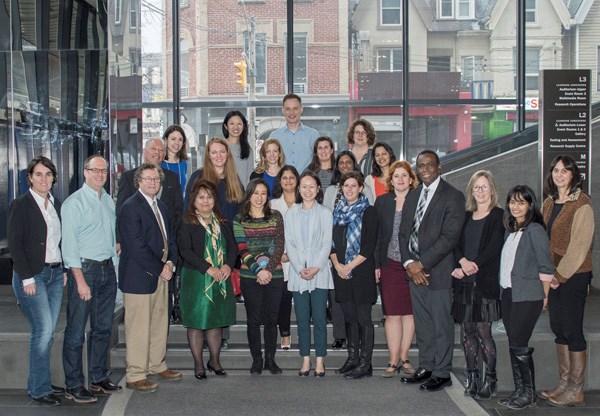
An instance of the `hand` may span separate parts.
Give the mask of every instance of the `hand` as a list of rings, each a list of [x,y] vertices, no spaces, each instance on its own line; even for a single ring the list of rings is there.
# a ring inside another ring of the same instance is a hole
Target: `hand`
[[[376,283],[380,283],[381,271],[382,270],[378,268],[376,269],[375,270],[375,277]]]
[[[29,296],[35,296],[36,292],[36,286],[35,282],[34,282],[27,285],[23,286],[23,290],[26,295]]]
[[[560,286],[560,282],[555,278],[557,277],[553,277],[553,279],[550,284],[550,288],[552,289],[556,289]]]
[[[222,279],[220,280],[226,280],[230,275],[232,270],[231,269],[228,265],[223,265],[220,269],[222,275]]]
[[[86,280],[81,280],[81,281],[77,283],[77,288],[80,299],[84,301],[88,301],[92,298],[91,291],[88,285],[85,281]]]
[[[543,310],[547,310],[548,308],[548,297],[546,296],[543,301]]]
[[[263,269],[258,272],[257,277],[258,284],[265,285],[269,284],[272,278],[272,273],[265,269]]]
[[[338,273],[341,279],[349,279],[352,272],[352,268],[347,264],[341,265],[340,263],[340,268],[338,269]]]
[[[220,269],[212,266],[210,266],[206,273],[210,276],[216,281],[218,282],[221,280],[221,276],[222,274]]]
[[[430,284],[428,280],[429,274],[426,274],[423,265],[419,261],[415,261],[408,264],[406,268],[407,273],[409,277],[417,286],[424,285],[426,286]]]
[[[306,267],[308,268],[303,268],[300,272],[301,277],[306,280],[312,280],[316,275],[319,271],[319,267]]]
[[[116,247],[117,256],[120,257],[121,253],[121,245],[122,244],[118,243],[117,242]]]
[[[463,271],[465,275],[470,276],[478,272],[478,268],[477,264],[471,261],[470,261],[463,257],[459,262]]]
[[[455,268],[451,274],[454,278],[458,279],[462,279],[465,275],[463,269],[459,268]]]
[[[159,276],[163,281],[167,281],[171,280],[173,273],[173,263],[169,261],[168,262],[164,264],[163,269],[160,275]]]
[[[289,258],[287,254],[285,253],[283,253],[281,258],[281,262],[284,263],[285,263],[289,262]]]

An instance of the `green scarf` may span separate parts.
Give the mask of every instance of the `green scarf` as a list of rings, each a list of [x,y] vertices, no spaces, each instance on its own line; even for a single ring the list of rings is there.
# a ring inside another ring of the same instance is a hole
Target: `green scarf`
[[[224,255],[223,242],[221,236],[221,228],[218,220],[214,214],[211,217],[211,222],[207,223],[200,215],[199,218],[200,223],[206,231],[204,258],[212,267],[220,268],[223,264]],[[205,286],[204,295],[213,303],[213,292],[216,283],[218,290],[225,299],[226,297],[226,279],[219,282],[215,280],[207,273],[205,273]]]

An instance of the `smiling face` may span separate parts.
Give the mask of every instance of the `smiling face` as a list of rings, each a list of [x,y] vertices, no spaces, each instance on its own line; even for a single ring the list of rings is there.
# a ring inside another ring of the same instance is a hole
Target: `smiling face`
[[[170,155],[177,155],[182,148],[184,143],[184,139],[182,134],[180,132],[175,130],[169,134],[166,140],[166,144],[168,151]]]
[[[303,202],[310,202],[314,201],[316,197],[319,190],[319,187],[315,179],[309,176],[305,176],[301,179],[299,187],[300,195],[302,198]]]
[[[198,193],[194,201],[194,206],[198,214],[205,218],[209,217],[211,215],[214,208],[215,202],[213,195],[205,189],[201,188]]]
[[[473,184],[473,196],[477,204],[484,206],[489,206],[491,199],[491,195],[492,193],[490,184],[488,179],[484,176],[480,176]]]
[[[143,150],[143,158],[145,163],[150,163],[158,167],[164,159],[165,155],[165,149],[163,141],[159,139],[152,139],[147,142],[145,147]]]
[[[290,125],[294,125],[299,123],[303,110],[301,103],[295,98],[288,98],[283,105],[283,113],[287,123]]]
[[[570,189],[571,184],[573,177],[573,173],[565,168],[564,163],[562,161],[558,161],[552,171],[552,179],[554,183],[559,190],[565,190]]]
[[[404,167],[399,167],[394,170],[392,176],[391,181],[395,191],[401,193],[408,191],[412,183],[412,179],[411,177]]]
[[[161,186],[159,171],[155,168],[153,169],[146,169],[141,173],[141,177],[139,183],[138,182],[139,189],[142,193],[151,198],[153,198],[157,195],[159,191]]]
[[[436,159],[434,155],[427,153],[425,153],[420,155],[417,159],[417,171],[419,178],[424,185],[427,186],[431,185],[439,176],[441,171],[441,165],[438,164]]]
[[[509,201],[509,207],[511,215],[513,216],[518,224],[522,224],[524,221],[529,209],[530,204],[522,198],[520,194],[515,194]]]
[[[354,129],[353,133],[354,145],[359,147],[368,146],[368,142],[367,133],[362,125],[358,124],[357,124]]]
[[[31,183],[32,190],[42,197],[46,198],[53,185],[54,176],[51,170],[45,166],[41,163],[39,163],[34,166],[32,173],[28,177]]]
[[[374,153],[374,157],[376,162],[378,166],[382,168],[387,167],[391,164],[390,163],[391,158],[389,152],[382,146],[378,146],[380,147],[377,147]]]
[[[99,157],[95,157],[89,161],[89,167],[84,169],[85,183],[90,187],[97,192],[100,192],[106,182],[107,178],[108,170],[108,166],[106,162],[103,158]]]
[[[347,155],[344,155],[339,158],[337,168],[338,166],[338,169],[342,175],[349,172],[354,170],[354,163],[351,157]]]
[[[357,180],[353,178],[349,178],[342,184],[342,191],[345,198],[348,204],[352,204],[357,201],[363,189],[359,184]]]
[[[275,143],[270,143],[267,147],[265,152],[267,163],[270,165],[278,165],[279,162],[280,152],[279,146]]]
[[[320,162],[327,162],[331,160],[331,157],[334,151],[330,144],[327,140],[322,140],[318,142],[317,147],[317,155]]]
[[[228,155],[226,146],[220,143],[211,143],[209,150],[209,159],[213,166],[217,169],[223,169],[227,161]]]
[[[261,210],[262,211],[264,207],[268,200],[268,190],[264,184],[258,184],[250,197],[250,203],[251,207],[257,210]]]
[[[291,193],[295,192],[296,187],[297,183],[297,178],[295,174],[290,170],[287,170],[282,173],[281,178],[281,186],[282,190],[286,193]]]
[[[225,126],[225,127],[228,132],[230,137],[235,138],[239,138],[244,130],[244,125],[241,117],[235,115],[230,117]]]

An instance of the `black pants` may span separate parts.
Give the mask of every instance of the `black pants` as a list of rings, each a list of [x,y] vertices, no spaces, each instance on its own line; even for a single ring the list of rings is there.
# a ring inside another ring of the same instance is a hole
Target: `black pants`
[[[583,332],[583,327],[584,309],[591,277],[591,272],[574,274],[566,283],[562,284],[556,289],[550,289],[548,305],[550,322],[551,328],[556,337],[555,342],[562,345],[568,345],[569,351],[577,352],[586,350],[586,342]]]
[[[502,290],[501,303],[502,317],[510,347],[527,347],[536,323],[541,313],[543,306],[543,300],[534,301],[512,302],[512,289],[508,288]]]
[[[247,334],[250,350],[253,358],[261,357],[261,346],[260,329],[261,323],[264,324],[264,333],[265,355],[271,357],[275,355],[277,339],[277,326],[282,293],[284,284],[283,279],[274,279],[267,285],[259,285],[256,280],[242,277],[240,281],[247,317]]]
[[[287,282],[283,282],[283,286],[281,300],[279,310],[278,324],[280,337],[290,336],[290,323],[292,304],[292,292],[288,291],[287,286]]]
[[[329,296],[328,300],[331,311],[333,331],[333,335],[334,339],[346,339],[346,334],[344,320],[344,314],[341,307],[341,304],[335,300],[335,290],[330,288],[329,292]]]

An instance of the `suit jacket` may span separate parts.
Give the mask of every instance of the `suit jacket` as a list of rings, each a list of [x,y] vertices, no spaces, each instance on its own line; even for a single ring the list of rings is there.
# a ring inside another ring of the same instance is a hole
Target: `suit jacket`
[[[123,204],[117,223],[122,237],[121,244],[121,255],[119,263],[119,287],[123,293],[140,294],[150,294],[156,292],[159,276],[163,269],[164,265],[162,261],[164,243],[158,222],[152,209],[142,194],[138,191]],[[164,221],[167,234],[169,253],[167,258],[175,264],[177,259],[177,247],[175,241],[175,234],[170,231],[167,208],[163,202],[159,200],[158,206]]]
[[[165,204],[168,210],[169,220],[171,231],[175,235],[178,226],[181,220],[183,213],[183,197],[179,180],[178,175],[170,170],[163,170],[164,176],[164,181],[162,185],[162,192],[159,199]],[[121,242],[121,236],[119,230],[118,221],[119,215],[124,203],[133,195],[137,192],[134,182],[134,178],[136,169],[132,169],[123,173],[119,181],[116,205],[117,226],[116,235],[117,242]]]
[[[183,267],[200,271],[201,273],[205,273],[209,269],[210,265],[205,259],[206,229],[201,225],[182,222],[177,234],[177,240],[179,252],[183,260]],[[237,244],[233,234],[232,225],[228,222],[220,223],[221,229],[221,233],[224,238],[224,242],[225,254],[224,263],[232,269],[234,268],[237,260],[238,252]]]
[[[25,194],[12,201],[9,208],[8,217],[8,228],[7,233],[9,250],[13,261],[13,268],[18,274],[21,280],[30,278],[40,273],[45,265],[47,230],[45,219],[31,192],[27,191]],[[56,198],[54,198],[54,206],[60,219],[61,202]]]
[[[379,236],[375,252],[376,268],[380,268],[387,265],[387,256],[389,245],[392,237],[396,204],[394,191],[378,196],[374,205],[377,210],[379,222]]]
[[[459,240],[465,216],[465,200],[463,194],[447,182],[440,178],[440,182],[425,212],[419,228],[418,235],[420,258],[418,259],[409,251],[408,246],[417,206],[423,186],[421,185],[407,195],[403,208],[403,220],[400,225],[399,239],[402,261],[406,262],[410,259],[420,261],[429,277],[429,288],[433,290],[440,289],[452,289],[452,278],[451,273],[455,265],[453,251]]]

